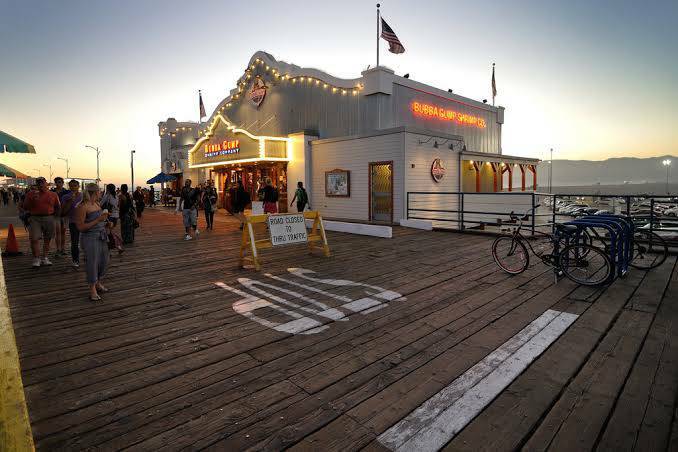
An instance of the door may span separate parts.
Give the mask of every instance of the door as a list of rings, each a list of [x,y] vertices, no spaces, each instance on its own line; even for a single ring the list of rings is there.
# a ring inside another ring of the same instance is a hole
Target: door
[[[370,221],[389,223],[393,223],[393,162],[375,162],[370,164],[369,174],[370,198],[369,202],[370,208]]]

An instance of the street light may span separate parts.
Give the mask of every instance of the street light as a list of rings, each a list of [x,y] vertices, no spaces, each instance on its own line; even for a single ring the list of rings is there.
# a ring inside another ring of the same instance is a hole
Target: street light
[[[549,193],[553,192],[552,191],[552,182],[553,158],[553,148],[550,148],[550,152],[549,169]]]
[[[100,151],[97,145],[97,147],[96,147],[88,145],[85,145],[85,148],[89,148],[96,151],[97,161],[97,180],[96,178],[97,185],[100,181],[99,164]]]
[[[68,180],[69,176],[69,173],[70,169],[69,164],[69,160],[66,158],[61,157],[57,157],[58,161],[59,160],[65,161],[66,165],[66,177]]]
[[[49,179],[51,183],[52,179],[53,174],[51,164],[43,164],[43,166],[45,166],[49,168]]]
[[[41,170],[37,168],[35,168],[31,171],[35,171],[38,172],[38,177],[41,177]]]
[[[131,150],[130,157],[131,155],[130,163],[131,161],[131,189],[134,193],[134,155],[136,151],[135,150]]]
[[[671,161],[670,159],[666,159],[662,161],[662,163],[666,168],[666,193],[669,194],[669,176]]]

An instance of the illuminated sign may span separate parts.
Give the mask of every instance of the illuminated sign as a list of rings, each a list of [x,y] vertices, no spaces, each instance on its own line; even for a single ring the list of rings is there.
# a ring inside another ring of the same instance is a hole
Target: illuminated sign
[[[205,157],[210,157],[235,154],[240,152],[240,140],[224,140],[226,141],[215,143],[211,143],[205,144],[204,149],[205,153]]]
[[[485,119],[464,113],[457,112],[438,106],[416,102],[411,103],[411,110],[415,115],[430,118],[435,118],[441,120],[453,122],[462,125],[468,125],[480,128],[486,128],[486,123]]]
[[[446,174],[446,171],[441,160],[442,159],[434,159],[431,168],[431,176],[435,182],[440,182]]]
[[[248,94],[250,101],[257,107],[262,103],[266,95],[267,87],[261,79],[257,76],[254,80],[251,88]]]

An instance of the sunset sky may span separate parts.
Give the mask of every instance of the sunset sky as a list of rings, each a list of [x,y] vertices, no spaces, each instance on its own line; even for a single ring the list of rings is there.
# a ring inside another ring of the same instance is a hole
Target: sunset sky
[[[279,60],[323,70],[340,77],[353,78],[375,61],[375,2],[347,0],[341,2],[275,1],[234,2],[230,1],[70,1],[0,0],[0,129],[35,144],[38,154],[25,156],[0,154],[0,161],[29,174],[49,175],[49,163],[55,174],[65,175],[65,164],[55,156],[70,158],[72,177],[95,177],[96,155],[84,145],[96,145],[102,149],[101,172],[104,182],[130,183],[130,149],[137,149],[135,168],[137,184],[159,172],[159,139],[156,124],[170,116],[182,120],[198,120],[197,89],[202,89],[208,116],[234,85],[248,59],[256,50],[265,50]],[[497,64],[498,104],[507,107],[502,144],[506,154],[545,158],[551,146],[557,158],[598,160],[616,156],[678,155],[678,59],[675,55],[678,38],[678,1],[584,1],[402,1],[382,1],[382,13],[407,49],[403,55],[389,54],[382,39],[382,64],[416,80],[475,99],[491,99],[490,81],[492,61]]]

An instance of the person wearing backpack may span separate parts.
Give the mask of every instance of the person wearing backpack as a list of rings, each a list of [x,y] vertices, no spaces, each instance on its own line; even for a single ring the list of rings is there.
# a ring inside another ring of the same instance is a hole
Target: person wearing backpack
[[[263,203],[264,213],[274,214],[278,212],[277,204],[278,198],[278,191],[273,187],[271,178],[266,178],[266,184],[263,191],[264,191]]]
[[[299,181],[297,184],[297,188],[294,196],[290,204],[290,208],[294,203],[296,199],[298,213],[299,212],[303,212],[307,204],[309,204],[309,208],[310,210],[310,205],[308,200],[308,196],[307,192],[303,186],[303,182]]]

